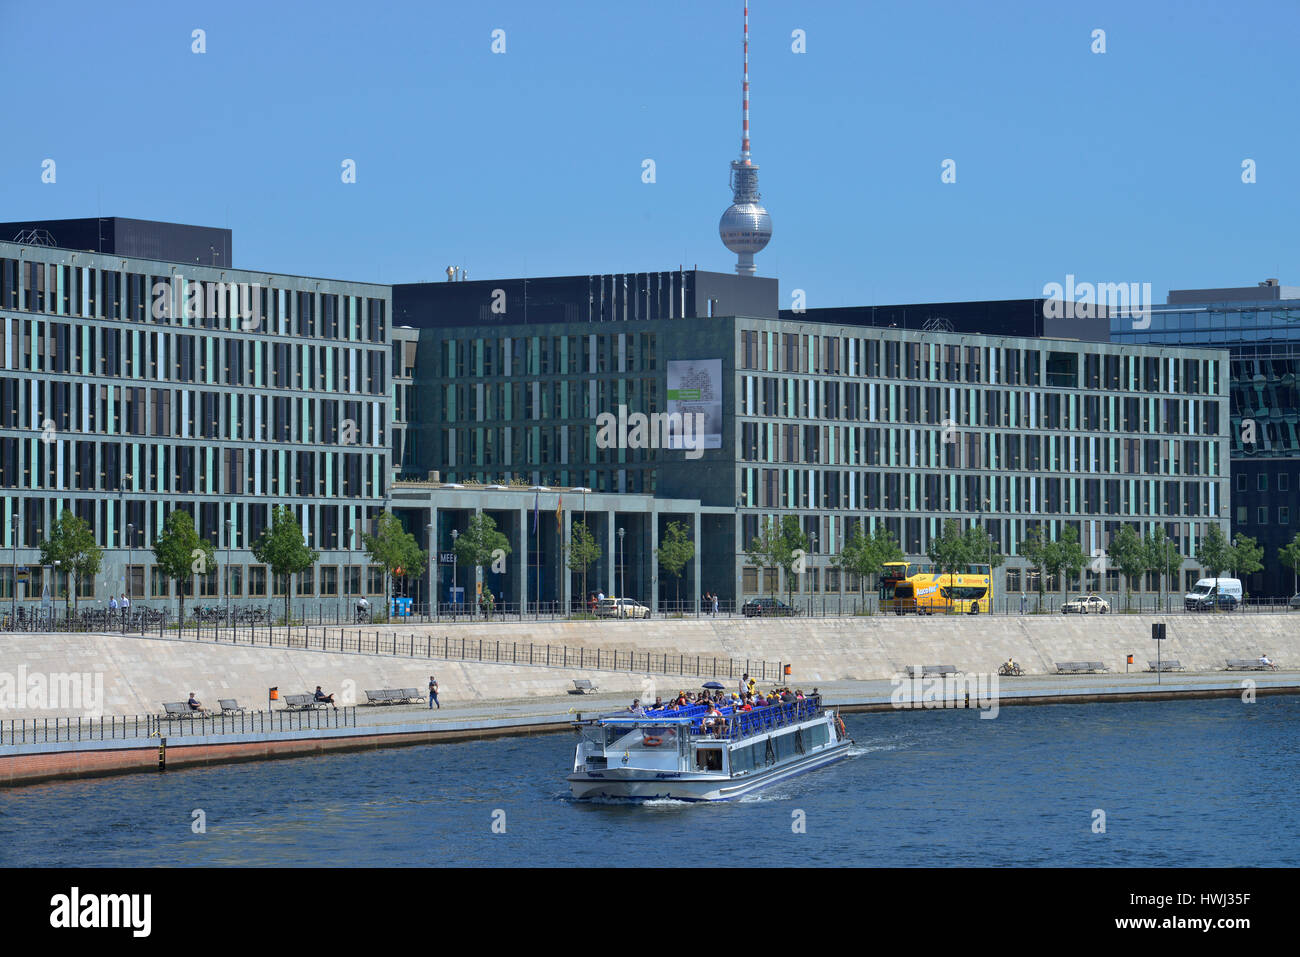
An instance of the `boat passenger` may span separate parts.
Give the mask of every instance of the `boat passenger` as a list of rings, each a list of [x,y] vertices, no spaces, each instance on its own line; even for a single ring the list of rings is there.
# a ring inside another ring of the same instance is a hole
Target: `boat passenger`
[[[645,716],[645,711],[641,706],[639,699],[634,699],[634,700],[627,710],[630,713],[642,716]]]

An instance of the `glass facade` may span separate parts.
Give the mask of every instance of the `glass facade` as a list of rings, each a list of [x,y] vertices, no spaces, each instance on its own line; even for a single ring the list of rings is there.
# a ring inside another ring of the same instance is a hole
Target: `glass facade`
[[[131,550],[143,560],[171,510],[189,511],[199,532],[216,547],[218,562],[242,566],[251,560],[246,548],[269,523],[273,505],[292,506],[312,547],[325,553],[347,551],[351,529],[374,514],[389,488],[389,355],[391,300],[389,287],[194,266],[0,242],[0,540],[22,566],[37,561],[35,548],[64,508],[88,522],[107,555],[92,598],[123,591],[162,596],[172,590],[145,565],[132,577],[126,567]],[[225,584],[215,575],[195,583],[201,597],[221,596]],[[225,580],[242,591],[247,576],[240,570]]]

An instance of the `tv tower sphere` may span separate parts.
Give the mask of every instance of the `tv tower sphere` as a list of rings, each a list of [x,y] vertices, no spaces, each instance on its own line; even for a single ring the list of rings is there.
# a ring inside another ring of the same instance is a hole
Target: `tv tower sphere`
[[[744,57],[742,149],[739,160],[732,161],[730,183],[733,194],[733,204],[723,213],[719,225],[719,235],[727,249],[737,254],[736,273],[753,276],[757,270],[752,257],[767,246],[772,236],[772,222],[769,213],[759,202],[761,197],[758,188],[758,165],[751,161],[749,131],[748,24],[748,2],[744,9]]]

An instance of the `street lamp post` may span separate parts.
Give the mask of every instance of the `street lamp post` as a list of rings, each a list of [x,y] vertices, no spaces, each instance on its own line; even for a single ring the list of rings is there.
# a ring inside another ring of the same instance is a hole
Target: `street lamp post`
[[[814,555],[816,554],[817,536],[817,532],[811,532],[809,536],[810,552]],[[813,594],[811,588],[809,591],[809,613],[812,614],[812,602]],[[814,576],[810,568],[806,580],[810,582]]]
[[[434,525],[431,521],[425,526],[428,533],[429,551],[429,562],[430,602],[436,613],[437,603],[436,581],[437,559],[434,537]]]
[[[227,560],[222,570],[224,582],[225,602],[225,611],[226,625],[230,626],[230,556],[233,544],[232,535],[233,519],[227,518],[225,522],[226,528],[226,552]]]
[[[625,574],[624,570],[625,562],[625,547],[624,542],[625,528],[619,527],[617,532],[619,541],[619,549],[621,558],[619,562],[620,582],[620,596],[626,599],[625,590]]]
[[[457,574],[457,562],[458,558],[455,547],[460,533],[458,530],[453,528],[451,532],[451,536],[453,541],[453,577],[451,587],[451,594],[453,617],[457,612],[456,602]]]
[[[16,627],[16,597],[18,581],[18,568],[16,559],[17,545],[17,538],[19,519],[17,515],[13,515],[10,522],[11,532],[11,544],[13,556],[12,565],[11,598],[11,611],[10,626],[12,630]]]

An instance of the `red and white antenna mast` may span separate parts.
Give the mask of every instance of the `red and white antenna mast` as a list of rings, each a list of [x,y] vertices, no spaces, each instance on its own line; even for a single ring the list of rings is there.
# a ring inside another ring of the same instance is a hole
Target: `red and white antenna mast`
[[[748,4],[746,0],[744,7],[744,23],[743,46],[744,65],[743,70],[743,122],[741,159],[747,166],[750,162],[749,115],[749,83],[748,60]]]
[[[733,195],[732,205],[725,211],[719,224],[720,237],[727,248],[737,254],[736,273],[751,277],[757,271],[752,256],[767,246],[772,234],[771,216],[760,203],[761,196],[758,190],[758,178],[759,166],[751,161],[749,129],[748,15],[748,0],[744,1],[743,55],[744,53],[742,147],[739,159],[731,161],[730,185]]]

